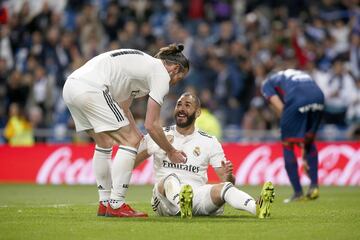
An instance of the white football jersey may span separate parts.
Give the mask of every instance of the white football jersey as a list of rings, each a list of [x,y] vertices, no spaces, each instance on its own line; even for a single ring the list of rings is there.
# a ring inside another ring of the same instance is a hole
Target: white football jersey
[[[141,97],[149,94],[149,96],[161,105],[165,96],[169,90],[170,77],[161,60],[153,57],[141,51],[132,49],[120,49],[103,53],[93,58],[87,62],[81,67],[73,72],[68,78],[78,80],[92,87],[103,89],[107,88],[114,99],[120,102],[126,100],[131,96],[135,98]]]
[[[154,161],[155,180],[158,182],[165,177],[174,172],[180,179],[183,184],[189,184],[194,187],[201,186],[207,183],[208,180],[207,171],[209,165],[215,168],[221,167],[221,163],[225,158],[225,156],[221,145],[215,136],[210,136],[203,132],[196,129],[193,134],[186,136],[182,135],[176,131],[176,125],[168,127],[163,130],[170,143],[178,150],[182,150],[187,156],[187,161],[185,164],[179,163],[171,163],[166,154],[151,138],[147,133],[139,148],[139,152],[142,151],[147,150],[148,154],[153,155]]]

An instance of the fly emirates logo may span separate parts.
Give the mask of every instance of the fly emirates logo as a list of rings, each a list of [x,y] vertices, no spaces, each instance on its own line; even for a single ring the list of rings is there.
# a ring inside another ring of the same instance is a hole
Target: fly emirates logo
[[[178,169],[190,172],[197,173],[199,172],[199,166],[189,165],[177,163],[167,162],[169,161],[163,161],[162,167],[167,168],[171,168]]]

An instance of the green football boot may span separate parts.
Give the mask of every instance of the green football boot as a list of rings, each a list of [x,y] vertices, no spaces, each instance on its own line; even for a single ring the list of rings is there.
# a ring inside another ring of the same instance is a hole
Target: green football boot
[[[192,217],[193,193],[192,187],[189,185],[183,185],[180,192],[180,208],[181,218],[187,218],[191,219]]]
[[[271,203],[273,203],[275,196],[275,192],[273,184],[270,182],[265,182],[262,189],[260,196],[256,204],[256,211],[258,218],[266,218],[270,217],[270,209]]]

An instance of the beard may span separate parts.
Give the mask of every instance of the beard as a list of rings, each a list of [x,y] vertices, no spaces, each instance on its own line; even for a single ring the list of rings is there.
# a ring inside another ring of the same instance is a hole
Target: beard
[[[196,112],[194,112],[194,113],[188,116],[187,115],[187,120],[184,122],[182,122],[178,121],[176,117],[175,116],[176,124],[177,126],[181,128],[185,128],[193,124],[195,120],[195,116]]]

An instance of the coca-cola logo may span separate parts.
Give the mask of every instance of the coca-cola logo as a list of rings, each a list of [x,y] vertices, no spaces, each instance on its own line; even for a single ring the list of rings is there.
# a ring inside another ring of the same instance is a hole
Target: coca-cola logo
[[[243,159],[239,163],[234,162],[235,167],[234,172],[237,184],[246,184],[257,185],[267,181],[271,181],[275,184],[282,185],[288,185],[289,181],[285,170],[283,157],[279,153],[274,151],[274,146],[268,145],[263,145],[254,148],[247,153]],[[335,145],[330,144],[322,148],[319,152],[319,183],[325,185],[360,185],[360,150],[350,145],[345,144]],[[79,158],[73,159],[73,149],[68,146],[64,146],[57,149],[48,156],[39,170],[36,178],[36,182],[42,184],[50,183],[55,184],[95,184],[95,179],[93,172],[91,159]],[[153,158],[149,158],[141,167],[134,170],[130,184],[150,184],[154,183],[153,165]],[[301,162],[299,158],[299,171],[302,184],[308,184],[309,180],[301,170]],[[234,151],[240,151],[237,147]],[[209,180],[213,179],[210,175]]]
[[[71,161],[72,155],[72,149],[69,147],[61,147],[53,152],[44,162],[39,171],[36,178],[36,182],[40,184],[45,184],[49,183],[56,184],[90,184],[95,183],[95,179],[93,174],[91,160],[81,158]]]
[[[71,147],[61,147],[53,152],[47,158],[44,162],[39,171],[36,178],[36,182],[40,184],[45,184],[49,183],[56,184],[94,184],[96,181],[93,173],[92,164],[92,160],[88,159],[80,158],[72,160],[72,155],[73,155]],[[153,183],[152,165],[152,158],[149,158],[145,163],[143,168],[134,170],[132,176],[130,183],[135,184],[144,184]]]
[[[356,149],[349,145],[330,145],[326,146],[319,151],[319,168],[318,173],[319,183],[325,185],[360,185],[360,149]],[[272,150],[270,146],[265,145],[255,149],[248,154],[235,172],[236,180],[236,184],[249,184],[254,185],[262,183],[265,181],[271,181],[276,184],[290,184],[284,166],[284,160],[282,156],[276,157],[272,157]],[[301,166],[301,159],[298,159],[301,184],[309,184],[309,179],[303,172]]]

